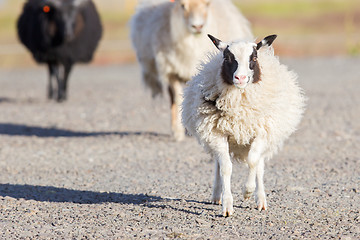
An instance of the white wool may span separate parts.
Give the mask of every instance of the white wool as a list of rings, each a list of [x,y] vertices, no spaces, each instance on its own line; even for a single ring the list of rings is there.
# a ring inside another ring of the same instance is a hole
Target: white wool
[[[220,76],[222,60],[222,53],[211,56],[211,60],[202,64],[200,73],[190,81],[184,93],[183,110],[182,114],[184,126],[192,135],[196,136],[200,143],[210,152],[213,140],[222,137],[229,137],[230,151],[234,159],[245,161],[252,141],[259,136],[266,140],[266,158],[270,158],[281,147],[283,143],[296,129],[304,110],[304,95],[297,82],[297,75],[279,62],[278,58],[273,55],[271,51],[261,49],[258,53],[258,60],[261,71],[261,82],[250,84],[243,90],[239,89],[232,85],[225,84]],[[216,105],[209,102],[203,99],[216,101]]]
[[[272,157],[296,128],[300,121],[304,110],[305,100],[303,93],[297,82],[297,75],[279,62],[278,58],[273,55],[272,48],[265,47],[258,50],[257,59],[261,73],[261,80],[255,83],[248,83],[244,89],[237,88],[234,84],[225,83],[221,76],[223,59],[223,53],[210,55],[209,60],[203,63],[198,74],[189,83],[184,92],[184,100],[182,106],[182,121],[189,133],[195,136],[205,149],[215,159],[215,178],[212,199],[213,203],[222,203],[222,216],[230,216],[234,213],[230,182],[232,171],[232,165],[231,160],[242,161],[246,162],[249,167],[249,173],[244,192],[244,198],[249,199],[256,189],[256,200],[259,210],[267,210],[267,205],[263,182],[264,168],[264,161]],[[234,51],[235,59],[245,58],[243,50],[251,45],[234,44],[240,48]],[[228,48],[232,50],[232,45]]]
[[[214,51],[214,47],[206,34],[213,34],[220,37],[225,40],[229,40],[234,37],[252,40],[253,37],[248,22],[231,2],[230,0],[212,0],[210,6],[206,24],[201,34],[191,34],[186,27],[183,16],[176,7],[176,3],[171,2],[168,0],[151,0],[149,1],[142,1],[130,23],[131,29],[131,37],[138,59],[142,66],[142,68],[154,73],[153,77],[144,77],[143,81],[151,88],[155,94],[160,90],[155,88],[162,82],[168,82],[168,75],[174,75],[184,81],[190,80],[191,77],[197,73],[197,67],[203,57],[210,51]]]
[[[171,125],[173,134],[176,140],[180,141],[184,139],[185,135],[185,131],[181,123],[180,109],[180,105],[182,101],[182,87],[181,83],[190,80],[192,76],[197,73],[197,67],[208,52],[214,51],[214,47],[206,34],[213,34],[227,40],[234,37],[242,39],[252,40],[253,37],[247,21],[233,4],[230,0],[177,0],[173,1],[165,0],[151,0],[149,1],[142,1],[131,21],[131,40],[136,51],[137,57],[142,69],[142,78],[145,85],[151,89],[154,97],[163,92],[164,85],[168,87],[170,95],[171,105]]]

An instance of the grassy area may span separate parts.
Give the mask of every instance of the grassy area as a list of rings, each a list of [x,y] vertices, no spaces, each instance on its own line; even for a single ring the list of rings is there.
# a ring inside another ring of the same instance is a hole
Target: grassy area
[[[360,55],[360,5],[359,0],[293,0],[289,1],[277,0],[234,0],[234,2],[251,22],[255,36],[262,37],[268,34],[277,33],[279,37],[275,46],[280,55],[294,56]],[[137,0],[94,0],[102,17],[104,28],[104,35],[94,60],[94,64],[120,63],[135,60],[128,37],[129,30],[127,24],[129,19],[133,13]],[[0,67],[9,67],[34,65],[32,58],[18,42],[15,28],[17,18],[21,11],[24,0],[7,0],[0,8]]]
[[[290,1],[272,0],[261,0],[253,1],[239,0],[235,2],[250,21],[252,25],[255,36],[263,36],[273,32],[279,34],[276,46],[281,55],[311,56],[318,55],[360,55],[360,4],[358,0],[320,0],[316,1],[308,0],[294,0]]]
[[[343,0],[345,1],[337,0],[316,1],[302,0],[297,0],[285,1],[275,0],[271,1],[265,0],[258,0],[256,1],[233,1],[246,13],[256,13],[257,15],[261,15],[265,17],[279,18],[300,17],[315,17],[321,14],[349,11],[350,10],[359,7],[359,0]]]

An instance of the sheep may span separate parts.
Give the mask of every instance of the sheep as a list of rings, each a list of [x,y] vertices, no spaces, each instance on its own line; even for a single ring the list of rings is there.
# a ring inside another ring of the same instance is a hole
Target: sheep
[[[130,22],[131,33],[130,34],[135,51],[142,70],[142,78],[145,85],[151,89],[153,97],[159,94],[163,93],[163,84],[167,85],[171,103],[171,126],[173,135],[177,141],[183,140],[185,135],[185,131],[181,123],[180,106],[182,99],[182,84],[190,79],[197,71],[197,66],[208,51],[213,50],[213,46],[208,41],[206,33],[211,32],[220,36],[224,39],[230,39],[233,33],[245,39],[252,39],[253,37],[248,22],[233,4],[230,0],[175,0],[171,1],[167,0],[151,0],[140,3],[136,12]]]
[[[297,75],[279,62],[278,58],[274,55],[272,45],[277,35],[268,36],[258,43],[243,41],[235,41],[228,44],[210,35],[208,36],[220,52],[209,55],[208,60],[203,61],[199,72],[187,85],[184,91],[184,100],[182,104],[182,122],[189,133],[194,136],[215,161],[215,176],[213,192],[211,201],[216,204],[222,203],[222,216],[229,216],[233,214],[233,198],[231,192],[230,180],[232,172],[232,162],[245,162],[249,168],[249,174],[244,189],[244,199],[249,199],[257,189],[255,198],[259,211],[268,209],[263,183],[264,167],[264,160],[268,160],[282,147],[283,143],[296,129],[302,117],[305,106],[305,97],[302,89],[298,86]]]
[[[67,83],[69,75],[73,65],[77,62],[87,62],[91,61],[95,50],[102,35],[102,27],[100,19],[94,4],[91,0],[28,0],[24,5],[22,14],[20,16],[17,23],[18,35],[20,40],[32,54],[34,59],[39,63],[47,63],[49,71],[48,98],[57,100],[59,102],[66,100]]]

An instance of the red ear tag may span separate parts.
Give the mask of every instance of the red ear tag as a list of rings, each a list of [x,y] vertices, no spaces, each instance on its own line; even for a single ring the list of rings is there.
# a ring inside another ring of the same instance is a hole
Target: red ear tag
[[[46,6],[43,7],[43,12],[47,13],[50,12],[50,7],[46,5]]]
[[[170,0],[170,2],[175,2],[175,0]]]

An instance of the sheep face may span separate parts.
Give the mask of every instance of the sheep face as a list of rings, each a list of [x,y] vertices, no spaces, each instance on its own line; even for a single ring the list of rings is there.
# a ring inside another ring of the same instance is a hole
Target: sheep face
[[[43,9],[49,20],[51,27],[49,32],[53,32],[57,31],[62,32],[63,37],[66,42],[72,41],[79,33],[83,27],[83,20],[79,12],[82,6],[86,4],[90,0],[45,0],[44,3]],[[50,12],[46,12],[45,9],[47,6]]]
[[[209,10],[209,5],[211,4],[210,0],[176,0],[176,4],[175,8],[179,11],[180,11],[183,16],[183,19],[187,28],[190,33],[194,34],[198,34],[202,33],[207,21],[207,18]]]
[[[208,35],[214,44],[219,50],[223,52],[223,60],[221,68],[221,76],[225,83],[232,85],[238,88],[243,89],[250,83],[258,83],[261,79],[261,72],[259,64],[257,60],[257,52],[261,47],[266,46],[270,46],[275,39],[277,35],[272,35],[265,38],[257,44],[256,43],[239,41],[227,44],[216,38],[210,35]]]

